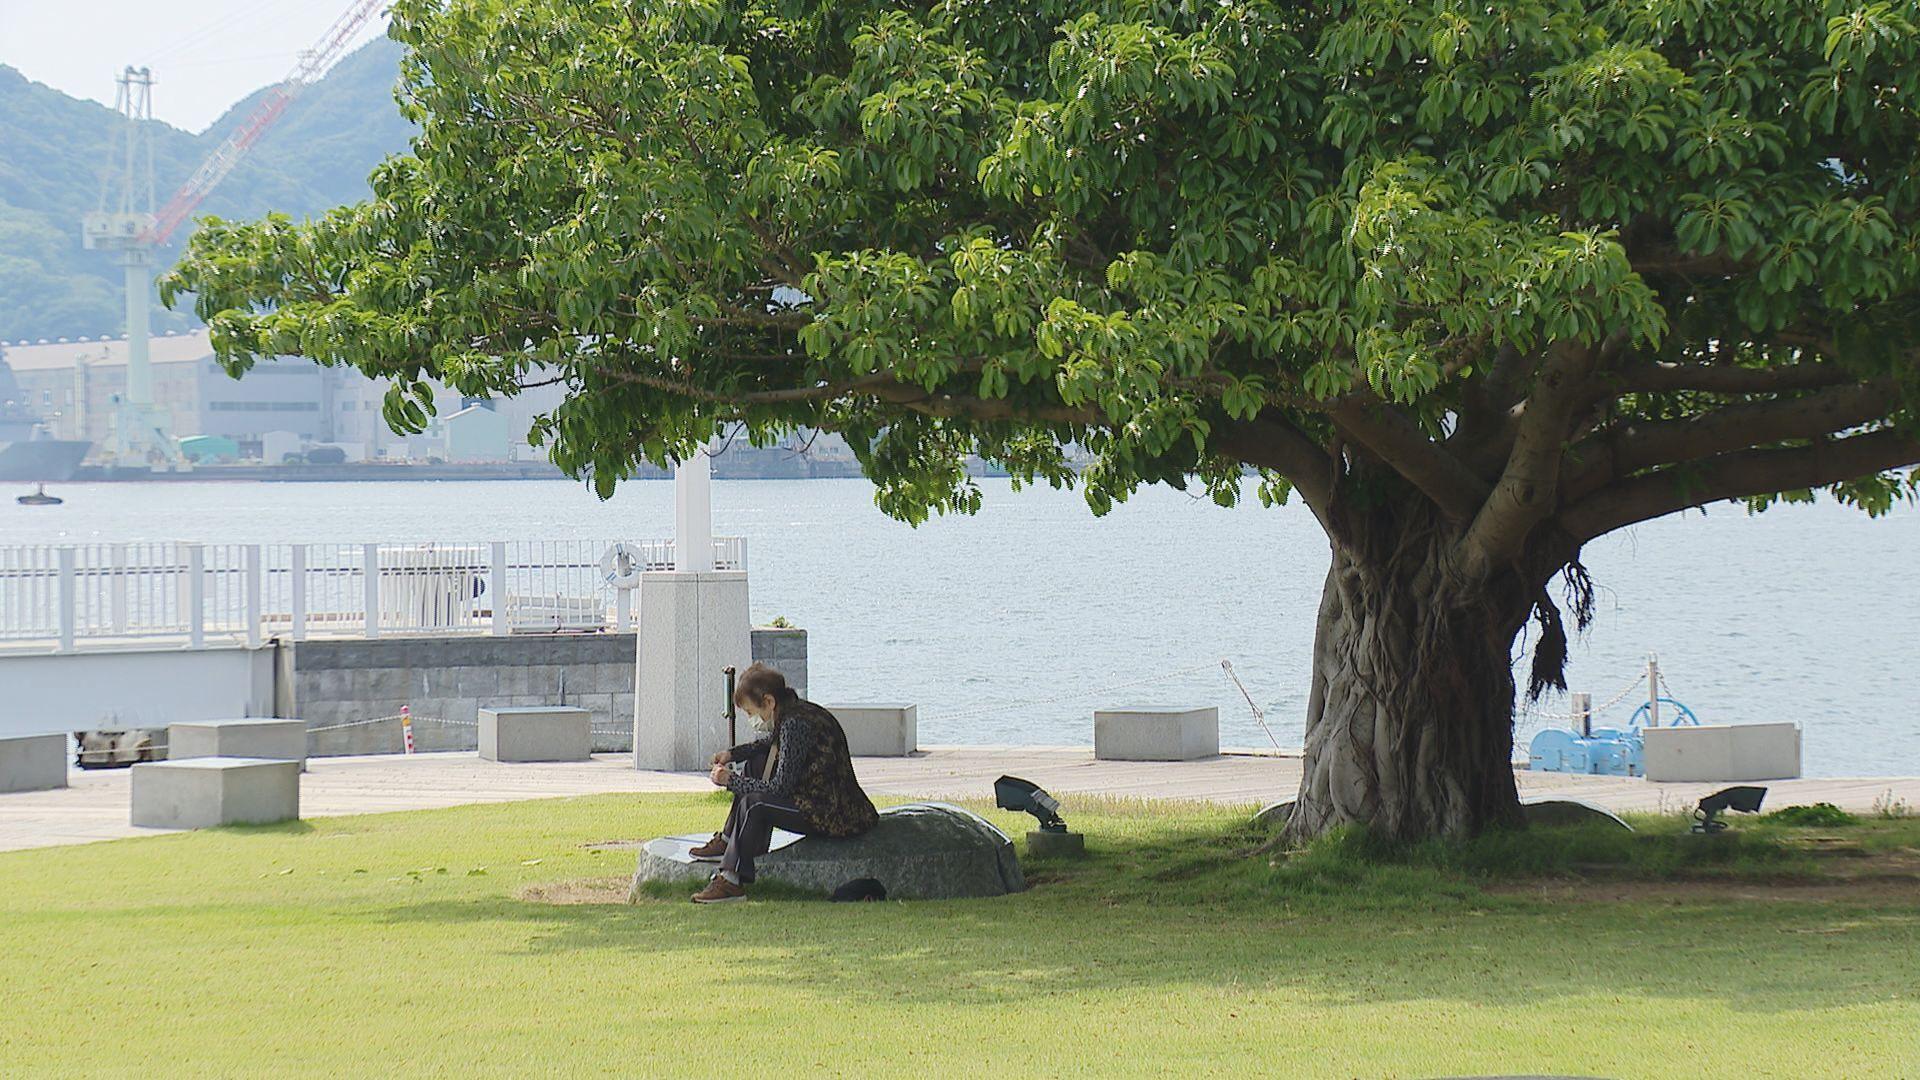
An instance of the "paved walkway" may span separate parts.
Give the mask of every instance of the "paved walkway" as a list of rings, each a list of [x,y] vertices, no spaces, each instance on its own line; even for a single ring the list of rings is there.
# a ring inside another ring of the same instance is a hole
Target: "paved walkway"
[[[1059,795],[1092,794],[1159,799],[1193,799],[1246,804],[1292,797],[1302,776],[1299,757],[1247,752],[1179,764],[1095,761],[1089,748],[1017,747],[935,747],[909,758],[859,758],[855,764],[864,785],[875,794],[945,798],[989,796],[994,778],[1014,773]],[[315,817],[617,792],[695,792],[712,790],[704,775],[635,771],[626,754],[604,754],[580,763],[504,764],[482,761],[473,751],[430,754],[316,758],[302,779],[302,816]],[[130,827],[128,770],[71,771],[69,789],[0,795],[0,851],[158,834],[169,830]],[[1638,779],[1521,772],[1516,773],[1522,796],[1567,795],[1618,810],[1681,811],[1723,784],[1657,784]],[[1877,800],[1890,797],[1920,808],[1920,778],[1865,778],[1770,781],[1767,808],[1825,801],[1856,811],[1870,811]]]

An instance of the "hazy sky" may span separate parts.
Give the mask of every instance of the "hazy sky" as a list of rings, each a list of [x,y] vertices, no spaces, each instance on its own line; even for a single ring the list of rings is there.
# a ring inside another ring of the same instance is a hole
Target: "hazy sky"
[[[348,0],[0,0],[0,62],[70,95],[113,105],[116,74],[127,65],[151,67],[155,81],[153,100],[155,118],[198,133],[241,97],[286,75],[299,58],[351,5]],[[385,18],[377,13],[357,34],[349,48],[382,33]]]

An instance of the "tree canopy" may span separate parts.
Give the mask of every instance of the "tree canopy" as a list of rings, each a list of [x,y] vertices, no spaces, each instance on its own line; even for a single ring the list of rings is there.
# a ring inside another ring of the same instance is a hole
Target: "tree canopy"
[[[545,427],[562,465],[591,472],[604,493],[642,457],[661,462],[736,420],[762,438],[805,424],[854,434],[890,513],[970,505],[958,457],[975,446],[1021,475],[1065,479],[1058,443],[1075,439],[1094,456],[1080,480],[1097,509],[1141,482],[1193,476],[1227,500],[1242,462],[1268,470],[1268,492],[1325,489],[1334,442],[1362,445],[1461,514],[1496,482],[1542,472],[1537,459],[1580,463],[1544,504],[1593,533],[1671,503],[1838,484],[1841,496],[1883,509],[1914,441],[1893,430],[1825,442],[1837,432],[1909,420],[1920,322],[1920,37],[1913,3],[1361,3],[947,2],[931,4],[407,1],[396,5],[393,34],[408,45],[405,104],[424,134],[374,176],[375,199],[305,226],[278,220],[208,227],[177,274],[231,358],[293,352],[398,378],[390,417],[417,425],[431,404],[415,380],[434,375],[470,393],[507,393],[529,379],[562,378],[577,392]],[[1566,399],[1511,415],[1548,381]],[[1523,420],[1530,456],[1499,452],[1521,432],[1488,431]]]
[[[1058,0],[897,3],[815,0],[399,0],[391,32],[409,47],[402,98],[423,133],[373,177],[374,199],[305,225],[283,219],[205,225],[169,287],[190,289],[230,365],[291,352],[393,378],[389,421],[418,427],[431,407],[428,376],[477,395],[558,379],[572,394],[538,429],[559,462],[607,492],[642,459],[663,462],[738,424],[761,442],[806,425],[847,434],[888,512],[906,519],[977,505],[962,459],[975,450],[1025,481],[1079,484],[1096,512],[1148,482],[1194,485],[1229,503],[1253,468],[1263,499],[1305,498],[1347,558],[1384,567],[1414,531],[1439,535],[1440,582],[1513,582],[1479,638],[1512,641],[1515,603],[1558,625],[1540,590],[1594,535],[1713,500],[1801,498],[1821,487],[1876,514],[1914,491],[1920,436],[1920,10],[1912,0],[1591,0],[1587,2]]]

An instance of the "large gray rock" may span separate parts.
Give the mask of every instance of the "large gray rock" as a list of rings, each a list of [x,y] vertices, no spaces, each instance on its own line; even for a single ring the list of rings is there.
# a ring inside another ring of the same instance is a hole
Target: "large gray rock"
[[[964,809],[940,803],[914,803],[883,810],[876,828],[858,837],[839,839],[776,833],[775,850],[755,861],[759,880],[778,882],[824,894],[851,880],[868,876],[880,881],[893,899],[934,899],[997,896],[1025,890],[1026,884],[1009,838],[985,819]],[[718,866],[693,860],[688,851],[708,838],[704,835],[652,839],[640,851],[630,899],[639,900],[641,886],[654,881],[697,883],[708,880]]]
[[[1254,824],[1271,829],[1277,829],[1283,827],[1289,822],[1295,802],[1292,798],[1268,804],[1255,813],[1252,820]]]
[[[1537,797],[1522,801],[1522,812],[1527,825],[1534,826],[1551,827],[1584,825],[1597,823],[1613,825],[1631,832],[1631,826],[1606,809],[1580,800],[1562,797]]]

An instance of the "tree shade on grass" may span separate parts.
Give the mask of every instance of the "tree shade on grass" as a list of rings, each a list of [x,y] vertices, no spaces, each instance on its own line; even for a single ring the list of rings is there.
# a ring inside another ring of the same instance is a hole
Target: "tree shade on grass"
[[[1637,823],[1659,835],[1568,834],[1358,851],[1358,833],[1321,842],[1295,863],[1225,856],[1259,842],[1239,808],[1074,801],[1091,853],[1083,863],[1029,863],[1033,891],[989,901],[848,905],[781,899],[704,909],[674,898],[637,905],[553,905],[516,899],[532,886],[625,879],[632,853],[583,843],[703,829],[724,806],[692,795],[598,797],[344,818],[0,855],[0,1075],[673,1075],[720,1070],[747,1076],[1114,1075],[1421,1076],[1523,1072],[1621,1076],[1902,1076],[1920,1070],[1920,1004],[1910,970],[1920,947],[1920,907],[1883,889],[1854,901],[1736,900],[1723,891],[1633,902],[1548,902],[1479,888],[1573,851],[1642,876],[1672,870],[1618,846],[1673,853],[1680,821]],[[1805,860],[1767,841],[1802,833],[1740,824],[1740,851],[1693,863],[1693,872],[1749,879],[1810,872]],[[1897,852],[1920,841],[1920,822],[1866,823],[1847,829],[1865,851]],[[746,1048],[728,1047],[716,1031],[764,1032]],[[1016,836],[1028,818],[977,807]]]
[[[303,226],[281,219],[204,227],[168,288],[190,290],[234,371],[261,354],[294,353],[392,378],[388,421],[418,429],[431,406],[427,375],[480,395],[560,380],[572,393],[537,429],[560,463],[607,493],[643,459],[664,461],[740,424],[759,443],[810,425],[847,434],[888,513],[910,520],[979,505],[962,459],[979,452],[1025,482],[1079,483],[1096,513],[1152,481],[1194,486],[1231,503],[1252,468],[1262,499],[1304,498],[1334,547],[1313,658],[1304,779],[1290,828],[1303,837],[1355,822],[1388,836],[1465,835],[1519,818],[1511,760],[1514,639],[1538,622],[1530,693],[1562,688],[1568,629],[1592,613],[1582,545],[1617,528],[1714,501],[1807,498],[1822,487],[1874,514],[1913,492],[1920,370],[1920,29],[1912,3],[1643,0],[1514,3],[1039,0],[1033,3],[400,1],[392,32],[411,48],[403,96],[423,135],[374,177],[374,200]],[[1548,588],[1562,574],[1570,618]]]

